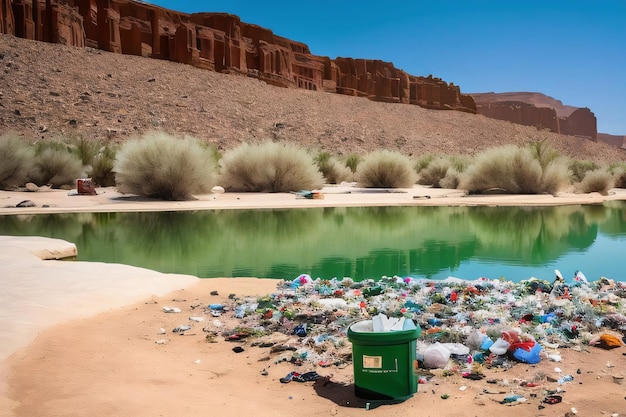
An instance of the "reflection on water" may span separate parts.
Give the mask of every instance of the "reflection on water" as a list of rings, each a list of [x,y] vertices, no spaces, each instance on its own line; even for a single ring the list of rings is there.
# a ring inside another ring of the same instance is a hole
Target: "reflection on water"
[[[324,278],[349,276],[359,280],[394,275],[441,279],[451,275],[467,279],[504,277],[516,281],[534,276],[551,280],[557,267],[568,277],[580,268],[590,280],[605,276],[622,281],[619,253],[626,253],[626,202],[612,202],[604,205],[531,208],[525,207],[386,207],[254,210],[220,210],[189,212],[105,213],[14,216],[0,216],[0,235],[35,235],[59,238],[76,243],[79,250],[78,259],[129,264],[161,271],[196,275],[202,277],[234,277],[249,276],[292,279],[301,273]]]

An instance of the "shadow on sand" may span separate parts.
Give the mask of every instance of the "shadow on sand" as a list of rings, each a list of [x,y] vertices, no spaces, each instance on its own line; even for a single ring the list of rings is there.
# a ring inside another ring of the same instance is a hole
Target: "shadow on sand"
[[[369,410],[377,408],[381,406],[397,404],[404,402],[406,400],[371,400],[359,398],[355,394],[355,385],[342,383],[333,381],[329,378],[319,378],[313,385],[314,389],[319,396],[327,399],[342,407],[355,408],[359,408]]]

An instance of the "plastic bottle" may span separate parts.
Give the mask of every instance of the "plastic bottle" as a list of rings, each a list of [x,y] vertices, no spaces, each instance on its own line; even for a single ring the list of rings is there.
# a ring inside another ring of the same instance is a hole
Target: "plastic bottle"
[[[569,382],[574,380],[574,377],[571,375],[566,375],[562,377],[558,380],[559,385],[563,385],[564,383]]]

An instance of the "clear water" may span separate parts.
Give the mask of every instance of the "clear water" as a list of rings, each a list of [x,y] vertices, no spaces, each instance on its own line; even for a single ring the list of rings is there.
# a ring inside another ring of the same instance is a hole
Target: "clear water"
[[[613,202],[600,205],[531,208],[525,207],[393,207],[245,210],[220,210],[181,212],[47,214],[24,216],[0,216],[0,235],[34,235],[58,238],[77,243],[79,260],[129,264],[165,272],[189,274],[205,278],[218,277],[259,277],[293,279],[303,272],[323,279],[350,277],[359,280],[394,275],[438,279],[454,276],[465,279],[484,277],[518,281],[532,277],[552,280],[556,268],[568,279],[579,269],[592,281],[603,276],[626,282],[626,202]]]

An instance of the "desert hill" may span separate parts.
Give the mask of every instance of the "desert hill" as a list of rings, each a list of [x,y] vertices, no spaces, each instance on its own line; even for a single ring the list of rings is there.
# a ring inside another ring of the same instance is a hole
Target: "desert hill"
[[[334,154],[364,153],[381,148],[396,150],[414,156],[434,153],[453,154],[472,154],[489,147],[505,144],[523,144],[544,139],[562,153],[577,159],[611,162],[626,161],[626,150],[584,139],[463,112],[427,109],[417,106],[372,101],[367,98],[272,86],[260,80],[239,75],[225,74],[173,62],[106,52],[90,48],[79,48],[28,40],[0,34],[0,133],[15,131],[30,140],[75,136],[117,142],[153,129],[160,129],[176,135],[190,135],[215,144],[221,149],[228,149],[247,141],[277,139],[295,142],[312,149],[329,151]]]

